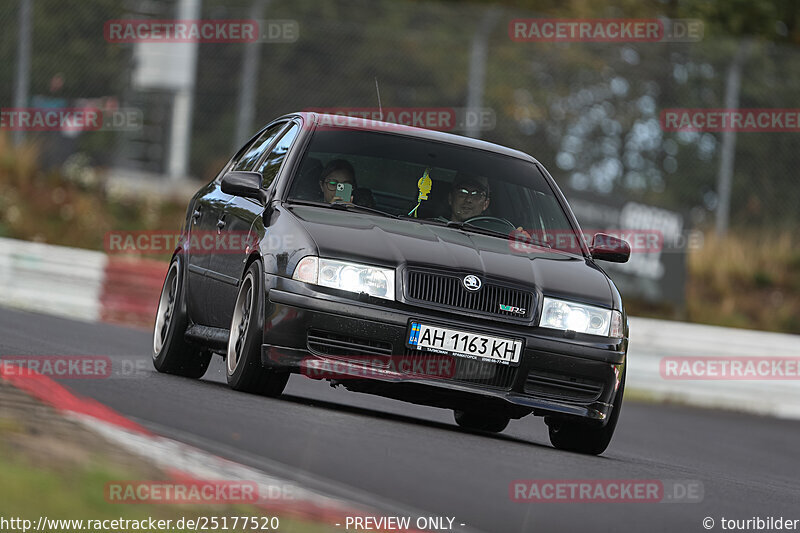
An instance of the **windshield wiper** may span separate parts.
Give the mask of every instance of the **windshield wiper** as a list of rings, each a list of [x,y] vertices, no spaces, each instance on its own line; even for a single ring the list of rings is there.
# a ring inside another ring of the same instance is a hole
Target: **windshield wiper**
[[[330,207],[337,209],[349,211],[352,210],[360,210],[366,212],[396,219],[401,217],[397,215],[383,211],[378,209],[360,205],[351,203],[339,202],[330,204]]]
[[[311,201],[297,200],[289,200],[289,203],[329,208],[347,211],[358,210],[391,218],[400,218],[400,216],[377,209],[356,204],[343,202],[328,203]]]
[[[468,222],[448,221],[446,227],[458,229],[465,231],[470,231],[492,236],[498,236],[504,238],[509,238],[510,234],[499,231],[481,227]]]
[[[549,243],[543,241],[526,232],[524,232],[527,238],[519,239],[514,239],[522,243],[544,248],[552,249],[553,245]]]
[[[508,239],[515,240],[515,237],[512,232],[506,233],[499,231],[481,227],[468,222],[448,221],[445,226],[458,229],[492,236],[496,236]],[[536,246],[552,249],[552,244],[541,242],[524,232],[529,236],[527,241]]]

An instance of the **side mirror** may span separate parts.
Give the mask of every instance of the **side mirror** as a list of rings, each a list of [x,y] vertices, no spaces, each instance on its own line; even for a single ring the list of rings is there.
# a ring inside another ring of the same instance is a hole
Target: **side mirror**
[[[598,233],[594,235],[592,244],[590,248],[590,252],[594,259],[620,263],[624,263],[629,260],[631,251],[630,246],[627,242],[614,236],[602,233]]]
[[[258,172],[242,171],[232,171],[225,174],[221,181],[221,188],[222,192],[231,195],[255,199],[265,203],[265,193],[261,188],[262,178],[262,174]]]

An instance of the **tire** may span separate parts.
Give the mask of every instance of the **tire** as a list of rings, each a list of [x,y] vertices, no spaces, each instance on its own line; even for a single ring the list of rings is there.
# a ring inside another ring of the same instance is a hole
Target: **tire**
[[[623,400],[625,384],[625,372],[623,372],[622,380],[614,398],[612,413],[606,425],[602,427],[593,427],[583,424],[555,419],[547,420],[551,444],[557,449],[591,455],[600,455],[606,450],[613,436],[620,414]]]
[[[280,373],[264,368],[261,363],[262,336],[265,312],[265,295],[263,287],[263,274],[260,262],[256,261],[250,265],[240,285],[232,318],[226,357],[226,375],[229,386],[235,390],[274,397],[282,393],[288,381],[289,373]]]
[[[497,433],[502,432],[507,426],[510,420],[509,418],[501,415],[496,415],[485,413],[467,411],[455,410],[454,415],[455,421],[460,427],[474,431]]]
[[[177,254],[170,264],[161,293],[153,333],[153,364],[157,371],[197,379],[204,375],[209,365],[211,353],[187,343],[184,337],[188,322],[185,300],[185,289],[183,271],[183,258]]]

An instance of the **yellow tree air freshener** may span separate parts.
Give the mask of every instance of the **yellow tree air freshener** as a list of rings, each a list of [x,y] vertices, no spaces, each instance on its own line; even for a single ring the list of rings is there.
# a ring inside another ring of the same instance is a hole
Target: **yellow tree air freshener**
[[[432,187],[432,180],[429,175],[430,168],[426,168],[426,169],[422,177],[418,181],[418,186],[419,192],[417,205],[408,213],[409,216],[413,215],[416,219],[417,215],[417,211],[423,200],[427,200]]]

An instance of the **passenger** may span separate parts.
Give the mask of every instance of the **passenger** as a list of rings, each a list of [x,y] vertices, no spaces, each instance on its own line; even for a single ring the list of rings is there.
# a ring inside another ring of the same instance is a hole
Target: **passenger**
[[[357,187],[355,176],[355,171],[351,163],[343,159],[335,159],[328,163],[323,170],[320,179],[320,188],[323,194],[325,203],[332,203],[336,201],[345,201],[336,197],[337,185],[342,184],[351,184],[354,191]],[[353,202],[352,194],[348,202]]]

